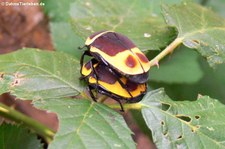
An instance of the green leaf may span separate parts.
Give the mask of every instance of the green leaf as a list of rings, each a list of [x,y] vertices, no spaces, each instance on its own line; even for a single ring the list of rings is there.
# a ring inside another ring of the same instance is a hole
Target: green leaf
[[[225,20],[214,13],[212,11],[197,4],[185,2],[180,5],[166,6],[164,5],[163,9],[163,13],[167,23],[172,26],[176,27],[178,31],[178,36],[186,47],[197,49],[199,53],[206,58],[210,65],[210,66],[214,67],[217,63],[218,64],[224,63],[225,59]]]
[[[218,101],[207,96],[201,96],[195,101],[173,101],[165,94],[163,89],[159,89],[150,92],[145,96],[142,102],[143,106],[142,113],[145,120],[148,126],[152,131],[154,141],[159,149],[164,148],[170,149],[177,148],[194,148],[209,149],[207,148],[220,149],[225,148],[225,136],[224,132],[225,128],[225,106]]]
[[[75,3],[71,4],[70,13],[75,32],[83,38],[83,41],[94,32],[102,30],[113,30],[124,34],[134,41],[141,50],[156,50],[166,46],[170,42],[175,38],[176,34],[173,28],[168,28],[161,18],[151,16],[150,10],[151,8],[150,1],[146,0],[139,1],[135,0],[127,0],[105,1],[101,1],[95,0],[91,1],[83,0],[77,0]]]
[[[52,21],[57,22],[61,22],[68,21],[69,19],[69,12],[70,4],[77,0],[73,0],[60,1],[50,0],[41,0],[45,5],[43,6],[44,12],[48,14],[48,16],[51,20]]]
[[[0,73],[0,88],[1,86],[0,91],[0,95],[9,91],[9,87],[11,82],[11,77],[7,75],[2,73],[1,71]]]
[[[80,45],[84,44],[81,38],[75,34],[74,34],[70,24],[69,23],[59,22],[54,22],[50,23],[51,34],[54,46],[55,47],[57,51],[62,51],[67,53],[73,56],[77,59],[80,59],[81,55],[83,51],[79,49],[78,50],[79,45]]]
[[[221,15],[224,19],[225,17],[225,11],[224,7],[225,5],[225,1],[223,0],[211,0],[207,2],[206,6],[210,8],[214,11]]]
[[[35,134],[31,133],[26,129],[20,126],[17,126],[9,124],[3,124],[1,125],[0,126],[0,148],[3,149],[43,149],[43,147],[40,141]]]
[[[77,49],[79,46],[83,46],[84,43],[79,36],[76,35],[72,29],[70,23],[70,17],[69,12],[70,6],[75,0],[58,1],[52,0],[42,0],[42,2],[46,4],[42,7],[47,14],[50,19],[50,24],[51,36],[54,47],[56,51],[60,51],[65,52],[73,56],[78,59],[80,58],[82,50]]]
[[[158,50],[165,47],[169,43],[176,37],[176,32],[173,28],[169,28],[163,21],[162,17],[158,17],[151,13],[152,6],[152,2],[146,0],[140,1],[131,0],[133,1],[123,0],[121,1],[117,0],[112,3],[111,1],[103,1],[71,0],[66,1],[42,0],[45,4],[44,9],[50,18],[51,23],[50,27],[54,46],[57,51],[61,51],[66,52],[75,56],[78,59],[81,53],[77,48],[84,45],[85,39],[96,31],[105,30],[114,30],[123,33],[136,43],[138,47],[142,50]],[[128,6],[126,5],[132,3],[129,9],[124,9],[124,6]],[[91,15],[95,15],[94,17]]]
[[[151,9],[150,9],[153,16],[158,15],[156,16],[161,15],[161,5],[164,4],[171,4],[169,5],[173,4],[177,4],[182,2],[184,0],[168,0],[170,1],[166,0],[150,0],[151,4],[150,5]]]
[[[83,149],[98,149],[115,148],[119,148],[128,149],[135,148],[135,144],[131,137],[131,132],[127,126],[122,116],[118,113],[104,105],[94,102],[90,102],[89,100],[73,99],[68,99],[62,98],[60,99],[49,99],[41,101],[35,101],[35,106],[49,110],[57,113],[59,120],[59,125],[60,127],[53,141],[49,146],[49,149],[64,149],[62,148],[72,149],[76,148]]]
[[[38,99],[58,97],[65,97],[78,95],[81,90],[83,89],[79,81],[79,69],[80,67],[79,62],[68,55],[62,53],[56,52],[43,51],[35,49],[25,49],[15,52],[11,53],[0,56],[0,70],[1,74],[7,74],[7,80],[11,82],[4,85],[8,85],[8,91],[15,95],[19,98],[26,99]]]
[[[151,68],[149,73],[150,75],[149,80],[152,81],[170,83],[190,83],[188,84],[194,83],[200,80],[203,76],[203,72],[198,61],[198,55],[196,52],[184,47],[180,47],[180,48],[176,50],[173,54],[162,61],[159,68],[155,67]]]
[[[223,103],[225,104],[225,94],[224,90],[225,86],[225,76],[224,78],[225,70],[225,64],[220,65],[215,69],[210,68],[208,64],[203,57],[199,57],[200,63],[201,63],[201,67],[204,73],[203,78],[199,81],[193,84],[172,84],[158,83],[152,82],[149,84],[155,88],[157,88],[161,87],[165,88],[167,95],[174,99],[181,100],[194,99],[196,98],[198,94],[207,95],[208,95],[213,98],[215,98],[219,100]]]

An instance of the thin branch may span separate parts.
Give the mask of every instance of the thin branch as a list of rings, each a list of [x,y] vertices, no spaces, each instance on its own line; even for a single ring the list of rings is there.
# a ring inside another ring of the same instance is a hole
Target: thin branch
[[[19,112],[14,109],[7,106],[1,103],[0,104],[0,115],[10,120],[15,121],[15,122],[24,124],[24,125],[33,130],[38,134],[44,138],[48,143],[52,141],[54,136],[55,132],[46,126],[35,120]]]
[[[131,103],[133,104],[129,103],[131,104],[127,103],[125,104],[123,104],[123,106],[125,110],[132,109],[137,110],[141,110],[142,106],[142,104],[140,103]],[[117,109],[121,109],[120,105],[118,104],[107,104],[107,106],[111,107],[109,108]]]
[[[176,47],[182,43],[183,39],[184,38],[177,38],[169,45],[160,53],[153,59],[150,61],[150,65],[151,67],[157,65],[155,66],[159,66],[159,61],[163,58],[170,53],[172,53]]]

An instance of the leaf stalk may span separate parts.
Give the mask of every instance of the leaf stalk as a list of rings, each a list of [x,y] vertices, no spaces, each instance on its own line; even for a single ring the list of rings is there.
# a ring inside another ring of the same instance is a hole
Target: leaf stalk
[[[124,110],[129,110],[130,109],[137,110],[141,110],[143,105],[140,103],[131,103],[133,104],[125,103],[127,104],[123,104]],[[111,107],[109,108],[117,109],[121,109],[120,105],[118,104],[107,104],[107,106]]]
[[[45,139],[48,143],[52,141],[54,136],[55,132],[46,126],[35,120],[19,112],[14,109],[7,106],[1,103],[0,104],[0,115],[3,116],[3,117],[16,122],[18,123],[22,123],[23,124],[34,131]]]
[[[150,66],[159,66],[159,61],[163,58],[170,53],[172,53],[175,49],[176,47],[182,43],[183,39],[184,38],[179,38],[179,37],[177,38],[169,45],[161,52],[153,59],[150,61]]]

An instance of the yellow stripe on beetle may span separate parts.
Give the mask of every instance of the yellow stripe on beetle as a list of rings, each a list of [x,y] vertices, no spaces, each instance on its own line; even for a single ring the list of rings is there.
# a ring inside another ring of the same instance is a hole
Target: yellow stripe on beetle
[[[101,86],[105,89],[109,91],[114,94],[118,95],[125,98],[131,98],[131,97],[128,93],[121,85],[117,80],[114,84],[110,84],[99,80],[98,83]],[[146,85],[144,84],[139,84],[135,90],[129,92],[131,93],[131,94],[134,98],[138,96],[142,93],[146,91]],[[90,77],[89,79],[89,83],[96,84],[97,82],[95,78],[94,77]],[[121,81],[126,82],[125,80],[127,79],[123,78],[122,77]]]
[[[90,50],[91,52],[100,54],[101,57],[107,60],[108,63],[110,64],[119,71],[125,73],[123,74],[133,75],[140,74],[148,71],[150,67],[150,63],[147,63],[143,65],[143,69],[140,63],[136,57],[132,52],[128,50],[124,50],[124,51],[119,53],[114,56],[110,56],[98,49],[94,47],[90,47]],[[132,56],[135,64],[134,66],[128,66],[127,62],[126,64],[127,58],[130,56]],[[138,52],[137,48],[132,49],[137,52]],[[144,67],[144,72],[143,70]]]
[[[85,42],[85,45],[89,45],[93,42],[98,38],[103,35],[110,32],[115,32],[113,31],[104,31],[100,33],[95,36],[93,37],[95,38],[92,38],[88,37]]]
[[[123,35],[115,32],[113,31],[101,31],[95,33],[88,37],[85,43],[85,44],[88,49],[83,54],[81,59],[81,63],[83,63],[84,57],[86,55],[93,56],[97,61],[102,62],[108,67],[109,67],[116,73],[126,77],[129,80],[136,83],[146,83],[148,79],[148,72],[150,68],[150,63],[148,59],[136,46],[130,39]]]

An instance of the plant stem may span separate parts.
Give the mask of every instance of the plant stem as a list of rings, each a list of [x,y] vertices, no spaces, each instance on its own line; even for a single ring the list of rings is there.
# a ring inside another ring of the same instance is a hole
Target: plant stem
[[[125,103],[127,104],[123,104],[123,106],[125,110],[129,109],[140,110],[142,108],[142,104],[140,103],[135,103],[129,104]],[[121,109],[120,105],[118,104],[108,104],[107,106],[111,107],[109,108],[117,109]]]
[[[153,59],[150,61],[150,66],[154,66],[154,65],[158,66],[160,64],[158,64],[160,60],[170,53],[172,53],[176,47],[182,43],[183,39],[184,38],[177,38],[169,45],[160,53]]]
[[[36,132],[38,134],[44,138],[48,143],[51,142],[55,133],[55,132],[46,126],[35,120],[19,112],[14,109],[7,106],[1,103],[0,104],[0,115],[10,120],[12,120],[18,123],[21,123],[25,125]]]

